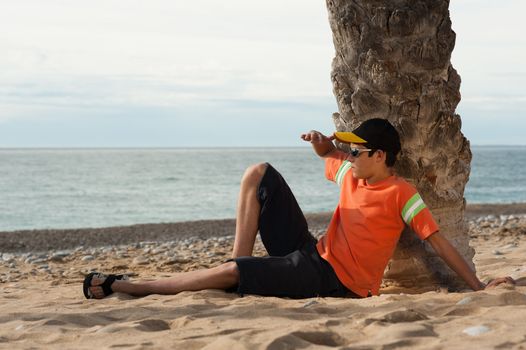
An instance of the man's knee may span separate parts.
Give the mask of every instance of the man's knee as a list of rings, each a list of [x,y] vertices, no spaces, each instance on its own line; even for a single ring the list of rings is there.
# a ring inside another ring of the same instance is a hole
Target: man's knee
[[[268,165],[267,163],[258,163],[247,168],[243,176],[242,182],[249,185],[258,186],[265,173],[267,169]]]
[[[237,284],[239,281],[239,270],[236,263],[234,261],[230,261],[220,266],[222,269],[225,275],[228,276],[229,281],[233,283],[233,284]]]

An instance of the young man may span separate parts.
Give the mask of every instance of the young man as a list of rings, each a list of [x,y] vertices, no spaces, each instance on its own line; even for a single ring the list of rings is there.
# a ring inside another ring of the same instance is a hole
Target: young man
[[[365,297],[378,294],[384,270],[395,248],[404,226],[408,224],[422,240],[427,240],[437,253],[474,291],[507,282],[515,283],[510,277],[498,278],[484,286],[457,251],[438,231],[438,227],[415,188],[394,174],[393,167],[401,147],[398,133],[387,120],[375,118],[366,121],[351,133],[337,133],[329,138],[314,130],[300,136],[311,143],[315,152],[326,161],[326,177],[341,187],[340,200],[325,235],[317,242],[309,232],[305,218],[285,180],[270,164],[258,164],[247,169],[242,180],[238,204],[236,230],[232,260],[213,268],[176,274],[173,278],[153,281],[131,282],[120,275],[91,274],[86,277],[83,288],[86,298],[102,298],[114,292],[119,292],[137,296],[153,294],[170,294],[207,289],[226,289],[240,293],[299,298],[320,296],[349,297]],[[258,230],[269,257],[251,257]],[[341,141],[350,143],[351,151],[347,153],[337,150],[332,141],[336,136]]]

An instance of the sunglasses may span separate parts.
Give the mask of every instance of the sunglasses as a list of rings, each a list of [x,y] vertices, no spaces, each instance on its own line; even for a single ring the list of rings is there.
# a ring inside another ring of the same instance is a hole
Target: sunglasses
[[[350,150],[349,154],[354,157],[358,157],[361,153],[369,151],[374,151],[371,149],[353,148],[350,148]]]

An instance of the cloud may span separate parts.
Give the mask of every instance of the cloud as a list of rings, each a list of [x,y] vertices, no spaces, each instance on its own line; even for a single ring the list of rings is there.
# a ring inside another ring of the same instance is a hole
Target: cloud
[[[526,95],[524,96],[473,96],[467,97],[462,99],[461,105],[470,106],[468,107],[474,110],[493,111],[508,111],[512,110],[519,115],[523,115],[526,114]]]
[[[130,107],[91,109],[82,109],[50,108],[40,111],[30,110],[38,113],[39,119],[18,119],[5,122],[0,129],[0,147],[101,147],[184,147],[207,146],[211,147],[252,146],[300,146],[304,144],[298,139],[301,133],[311,129],[317,129],[327,133],[333,130],[331,114],[335,107],[333,99],[304,102],[271,101],[221,100],[209,105],[173,107]],[[29,113],[30,117],[35,114]]]
[[[210,0],[178,1],[96,0],[88,2],[74,2],[67,0],[27,0],[3,3],[0,19],[0,118],[3,140],[13,135],[9,144],[92,144],[93,139],[105,144],[120,141],[127,146],[137,139],[137,145],[156,143],[153,130],[157,131],[162,144],[177,144],[166,130],[186,128],[191,131],[205,127],[211,134],[222,127],[228,136],[236,127],[257,128],[268,133],[281,134],[278,144],[286,144],[296,131],[294,125],[310,128],[332,129],[330,114],[336,110],[330,79],[330,68],[334,52],[325,3],[299,0],[255,2],[236,0],[220,2]],[[452,62],[462,78],[460,110],[468,125],[477,118],[492,120],[503,111],[513,120],[515,114],[524,117],[525,38],[522,34],[522,15],[526,10],[526,3],[520,1],[460,0],[451,2],[450,9],[457,40]],[[293,130],[276,132],[266,121],[285,124]],[[269,143],[267,139],[259,137],[238,141],[244,144]],[[23,128],[46,130],[47,139],[37,131],[33,133]],[[80,124],[90,138],[76,134]],[[151,137],[141,137],[141,130],[152,130]],[[187,144],[195,145],[196,139],[187,139]],[[106,135],[107,141],[96,135]]]
[[[152,1],[146,5],[140,2],[95,1],[88,4],[54,0],[44,4],[38,1],[5,4],[5,10],[0,15],[0,29],[4,29],[0,35],[0,50],[8,54],[0,56],[0,120],[37,117],[31,115],[31,111],[40,110],[40,119],[53,114],[54,109],[113,109],[133,107],[170,107],[214,105],[223,100],[271,101],[278,100],[302,101],[331,96],[330,69],[332,46],[326,17],[313,9],[325,11],[323,5],[305,6],[297,0],[283,4],[274,0],[264,4],[250,4],[236,0],[224,5],[209,1],[181,2]],[[282,16],[298,15],[298,8],[302,14],[293,21],[284,21]],[[49,112],[41,113],[47,107]]]

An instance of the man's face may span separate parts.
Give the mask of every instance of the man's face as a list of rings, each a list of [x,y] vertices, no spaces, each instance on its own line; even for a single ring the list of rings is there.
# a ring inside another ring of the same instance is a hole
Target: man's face
[[[369,151],[364,151],[362,150],[369,149],[359,144],[350,143],[351,150],[355,149],[359,149],[359,155],[353,156],[350,152],[348,155],[348,159],[352,164],[353,174],[354,178],[367,179],[371,177],[375,174],[375,165],[374,156],[369,158]]]

